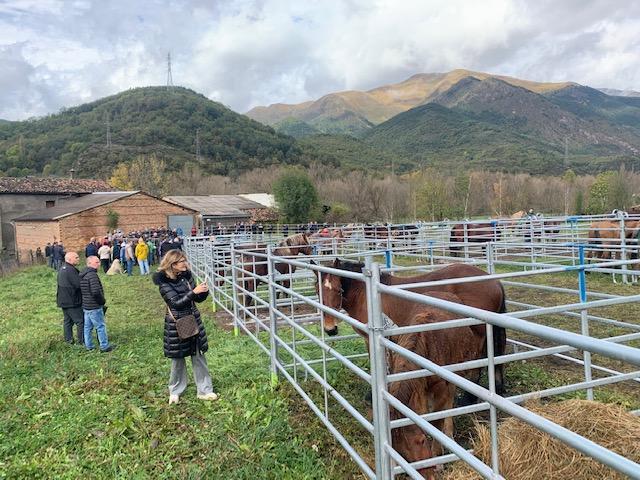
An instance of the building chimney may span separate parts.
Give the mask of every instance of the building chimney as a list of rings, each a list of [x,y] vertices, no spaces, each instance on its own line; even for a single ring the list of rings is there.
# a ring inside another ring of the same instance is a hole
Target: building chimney
[[[73,168],[71,168],[69,172],[70,174],[70,179],[72,179],[73,181],[75,174],[75,169]]]

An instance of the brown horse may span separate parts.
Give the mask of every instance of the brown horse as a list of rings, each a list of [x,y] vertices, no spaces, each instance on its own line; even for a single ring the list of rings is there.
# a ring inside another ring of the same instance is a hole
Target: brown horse
[[[309,243],[306,233],[299,233],[281,240],[272,252],[276,256],[281,256],[312,255],[312,247]],[[263,277],[268,274],[268,267],[266,258],[262,256],[257,256],[256,254],[266,255],[267,251],[266,246],[252,247],[245,250],[240,247],[242,258],[243,266],[246,271]],[[250,292],[255,292],[262,280],[248,275],[243,275],[243,285],[244,289]],[[281,274],[295,272],[296,268],[295,266],[279,262],[275,262],[275,269]],[[253,299],[250,294],[244,293],[244,305],[249,306],[253,304]],[[276,282],[287,288],[290,288],[290,280],[287,279]],[[282,293],[278,291],[278,296]]]
[[[500,239],[500,232],[497,228],[497,224],[493,222],[481,222],[477,223],[466,223],[466,240],[465,237],[465,224],[461,223],[454,225],[451,230],[450,237],[450,249],[452,256],[460,256],[465,240],[469,243],[484,243]],[[457,242],[461,245],[456,245]]]
[[[448,365],[481,358],[484,350],[485,332],[472,327],[458,327],[447,329],[392,336],[391,340],[399,345],[428,359],[439,365]],[[456,386],[435,375],[398,382],[392,382],[389,386],[389,392],[401,402],[419,414],[451,409],[454,405]],[[335,309],[344,308],[350,316],[363,323],[367,323],[367,306],[364,283],[335,275],[322,273],[321,278],[323,303]],[[399,327],[448,321],[460,317],[447,311],[383,294],[381,310]],[[429,442],[425,433],[416,425],[393,429],[392,445],[407,461],[412,462],[441,455],[444,447],[434,440]],[[418,366],[401,355],[388,351],[387,359],[390,374],[418,370]],[[432,422],[435,426],[452,438],[454,430],[452,417]],[[462,303],[460,297],[448,292],[431,291],[427,295],[453,302]],[[430,479],[435,478],[434,468],[420,470],[421,474]],[[477,380],[479,369],[458,373]],[[391,419],[403,418],[397,410],[391,409]],[[389,277],[382,281],[388,283]]]
[[[586,256],[588,262],[593,258],[603,260],[610,260],[615,259],[619,256],[616,251],[611,251],[616,247],[621,247],[621,220],[613,219],[592,222],[590,226],[588,234],[589,244],[592,248],[588,250]],[[630,220],[624,219],[625,235],[625,240],[630,240],[630,247],[633,252],[631,256],[633,258],[637,257],[638,239],[640,224],[640,220]]]
[[[339,243],[344,241],[344,236],[342,230],[339,228],[330,229],[328,228],[324,228],[319,231],[308,236],[309,243],[317,245],[332,245],[334,238]]]
[[[499,313],[506,313],[506,307],[504,290],[502,284],[496,279],[476,282],[440,285],[414,288],[409,291],[424,294],[431,294],[435,292],[449,293],[459,298],[463,304],[488,311]],[[462,264],[453,264],[434,271],[410,277],[399,277],[388,274],[381,274],[381,283],[388,285],[395,285],[436,281],[449,279],[486,276],[486,272],[472,265]],[[494,352],[496,356],[504,355],[506,348],[506,330],[502,327],[495,326],[493,330],[494,336]],[[348,262],[336,259],[331,267],[361,273],[364,263]],[[495,366],[496,392],[501,395],[505,392],[504,366],[500,364]],[[337,318],[326,313],[324,324],[325,332],[332,337],[338,334]],[[466,391],[460,402],[463,405],[473,403],[478,399]],[[487,333],[484,325],[470,326],[476,334],[484,337]],[[343,291],[347,291],[353,280],[340,276]],[[322,285],[323,301],[325,293],[333,297],[336,292],[328,292]],[[475,383],[479,382],[481,371],[477,369]],[[486,344],[482,356],[486,356]],[[323,278],[329,274],[321,274]]]

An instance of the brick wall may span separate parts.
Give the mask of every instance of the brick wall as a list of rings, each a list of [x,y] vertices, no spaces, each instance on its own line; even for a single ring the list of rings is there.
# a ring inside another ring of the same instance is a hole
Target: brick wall
[[[138,193],[102,206],[97,207],[60,219],[60,231],[63,243],[68,249],[83,251],[91,237],[104,237],[109,230],[108,225],[107,211],[111,210],[119,213],[118,228],[126,233],[147,228],[167,227],[167,216],[172,215],[196,215],[192,211],[144,194]]]
[[[60,237],[59,221],[15,222],[16,243],[18,247],[18,254],[20,259],[25,259],[29,257],[30,250],[35,254],[36,248],[41,247],[44,256],[44,248],[48,242],[60,241]]]

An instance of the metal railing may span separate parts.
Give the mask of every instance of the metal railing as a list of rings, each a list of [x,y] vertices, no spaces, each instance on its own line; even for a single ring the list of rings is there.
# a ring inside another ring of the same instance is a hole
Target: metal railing
[[[432,241],[392,247],[389,236],[356,251],[363,241],[336,243],[322,255],[311,257],[279,257],[272,254],[272,247],[189,239],[184,246],[195,274],[208,281],[213,300],[220,313],[228,315],[236,333],[248,334],[268,357],[274,384],[281,378],[290,383],[368,478],[388,479],[403,472],[413,478],[422,478],[418,470],[459,460],[464,461],[485,478],[499,478],[498,412],[514,416],[602,463],[633,478],[640,478],[639,465],[520,406],[527,400],[583,391],[590,400],[595,389],[624,381],[637,388],[640,381],[640,350],[624,344],[640,339],[640,326],[621,318],[610,318],[594,314],[595,309],[639,301],[640,295],[621,296],[588,291],[585,271],[617,272],[618,266],[634,273],[639,260],[606,261],[585,265],[586,246],[573,242],[552,246],[540,241],[525,242],[503,241],[465,244],[465,256],[452,256],[448,245]],[[507,303],[519,310],[502,315],[410,291],[416,287],[500,279],[508,289],[545,292],[573,296],[579,301],[556,305],[536,305],[511,300]],[[487,332],[487,357],[450,365],[439,365],[395,343],[392,336],[479,324],[484,324]],[[549,356],[579,367],[583,377],[552,388],[503,397],[495,392],[494,365],[542,359]],[[482,400],[478,404],[429,413],[415,412],[388,392],[389,383],[435,375]],[[490,465],[484,463],[465,447],[442,433],[433,424],[434,420],[489,411],[492,446]],[[316,294],[316,280],[321,271],[365,283],[368,318],[366,324],[324,305],[321,288]],[[493,273],[498,265],[510,268],[510,272],[479,277],[418,284],[384,285],[380,280],[380,266],[373,259],[383,260],[385,272],[430,271],[452,261],[472,262]],[[455,313],[461,319],[426,325],[385,328],[380,301],[384,294]],[[451,453],[408,463],[391,443],[392,430],[415,424]],[[320,264],[336,255],[365,260],[363,273],[349,272]],[[577,289],[532,284],[525,281],[555,274],[576,275]],[[494,326],[507,328],[512,352],[496,357],[491,340]],[[399,373],[388,371],[387,351],[402,356],[419,366],[416,370]],[[348,324],[358,333],[327,336],[324,327],[327,314]],[[344,431],[342,415],[347,414],[371,439],[365,446]],[[464,378],[461,371],[488,366],[488,387],[482,387]],[[575,331],[544,325],[539,321],[551,314],[576,321]],[[354,392],[370,388],[372,392],[372,420]],[[595,364],[591,353],[624,362],[626,368]],[[626,331],[615,335],[590,336],[598,324]],[[405,418],[390,420],[389,408],[399,411]],[[415,265],[401,266],[394,260],[417,261]],[[368,345],[368,354],[364,348],[363,335]],[[366,458],[375,458],[375,464],[369,464]],[[263,288],[251,282],[263,282]],[[349,372],[346,381],[342,371]]]

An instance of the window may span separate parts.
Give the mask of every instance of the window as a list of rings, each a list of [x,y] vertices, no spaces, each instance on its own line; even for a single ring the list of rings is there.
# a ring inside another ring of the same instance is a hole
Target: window
[[[48,200],[44,203],[46,204],[46,208],[50,208],[55,206],[55,200]]]

